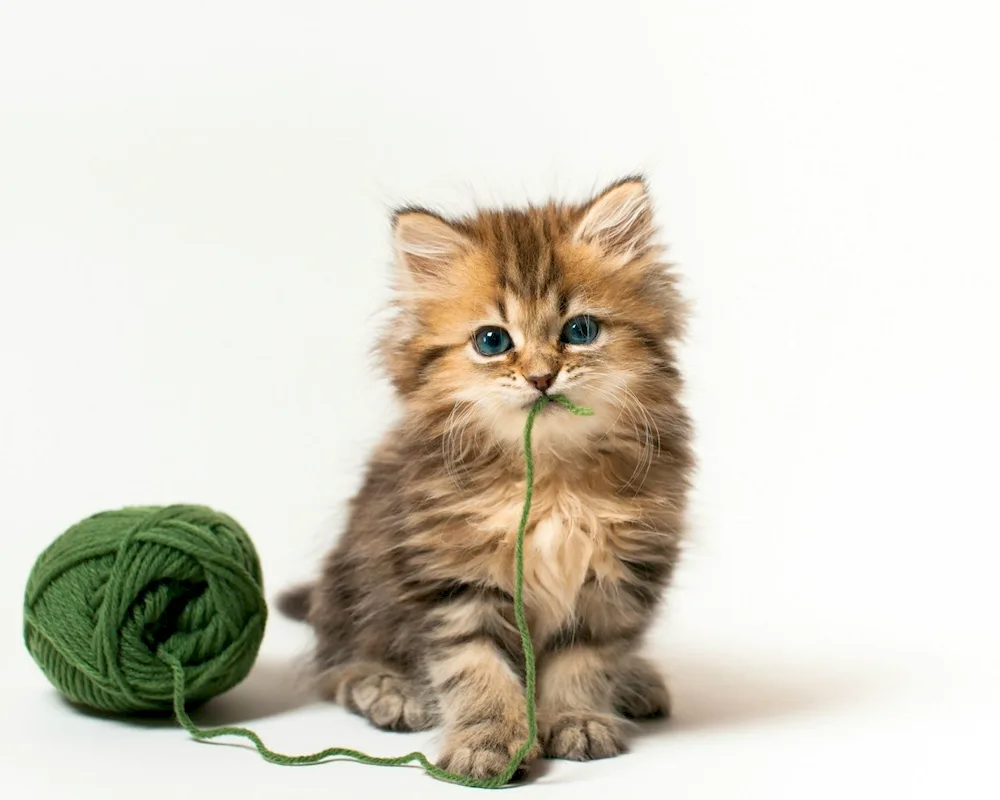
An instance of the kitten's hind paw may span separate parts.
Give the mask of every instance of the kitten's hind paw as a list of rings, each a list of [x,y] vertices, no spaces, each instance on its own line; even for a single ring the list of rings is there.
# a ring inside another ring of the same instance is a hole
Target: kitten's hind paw
[[[663,677],[652,663],[639,656],[631,656],[625,664],[616,679],[614,704],[617,712],[628,718],[637,720],[669,717],[671,713],[671,697]]]
[[[396,674],[377,664],[358,663],[339,666],[329,671],[322,677],[320,688],[323,695],[348,709],[366,718],[375,726],[386,730],[403,731],[417,731],[426,730],[437,724],[437,708],[426,691],[414,681]]]

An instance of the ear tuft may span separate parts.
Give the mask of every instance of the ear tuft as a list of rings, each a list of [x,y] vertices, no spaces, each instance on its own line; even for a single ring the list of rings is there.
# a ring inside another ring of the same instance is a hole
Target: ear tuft
[[[589,203],[575,231],[574,238],[577,242],[594,244],[610,255],[627,258],[647,245],[654,231],[652,206],[645,181],[639,177],[630,177],[614,184]]]
[[[417,208],[404,208],[393,214],[393,232],[396,255],[399,266],[416,280],[439,279],[445,275],[456,259],[472,245],[467,238],[444,219],[426,210]]]

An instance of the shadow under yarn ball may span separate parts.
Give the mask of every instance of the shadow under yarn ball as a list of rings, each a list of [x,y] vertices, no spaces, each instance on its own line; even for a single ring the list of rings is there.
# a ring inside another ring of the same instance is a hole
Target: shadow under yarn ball
[[[184,701],[197,704],[226,691],[245,679],[254,663],[264,634],[267,616],[259,559],[250,538],[236,520],[204,506],[175,505],[166,507],[133,507],[96,514],[71,527],[39,556],[30,574],[25,595],[24,636],[28,651],[54,686],[73,702],[105,713],[128,714],[170,711],[173,707],[174,676],[168,659],[181,663],[184,672]]]

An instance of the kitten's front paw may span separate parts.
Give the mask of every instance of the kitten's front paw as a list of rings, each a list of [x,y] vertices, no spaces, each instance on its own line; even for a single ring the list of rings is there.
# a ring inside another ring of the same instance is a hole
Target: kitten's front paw
[[[438,762],[438,766],[448,771],[480,779],[494,778],[504,773],[512,758],[523,745],[527,738],[527,730],[521,730],[519,725],[515,731],[506,731],[488,727],[485,723],[482,727],[459,729],[449,734]],[[512,782],[523,780],[527,775],[531,764],[540,754],[541,747],[536,742],[511,778]]]
[[[612,714],[577,712],[567,712],[558,715],[544,726],[543,747],[546,757],[583,761],[612,757],[624,753],[627,748],[627,722]]]

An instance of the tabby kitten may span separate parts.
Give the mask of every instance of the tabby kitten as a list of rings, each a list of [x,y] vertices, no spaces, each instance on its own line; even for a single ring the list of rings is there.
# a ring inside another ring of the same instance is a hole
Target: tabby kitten
[[[541,393],[561,394],[596,411],[583,419],[552,403],[541,412],[535,426],[536,486],[525,552],[525,600],[538,666],[539,743],[521,768],[539,756],[584,760],[614,756],[625,751],[629,719],[668,714],[670,699],[662,677],[636,650],[677,561],[691,462],[689,419],[678,398],[682,386],[672,350],[683,324],[683,305],[657,245],[650,197],[641,177],[617,182],[587,203],[483,211],[456,221],[419,208],[400,209],[393,221],[396,267],[395,317],[380,342],[381,355],[406,413],[373,454],[361,489],[353,500],[347,529],[326,561],[321,578],[282,597],[282,610],[313,625],[317,639],[316,655],[323,694],[385,729],[418,730],[444,724],[441,767],[480,778],[496,776],[526,738],[522,650],[512,611],[513,551],[525,486],[521,437],[527,411]]]

